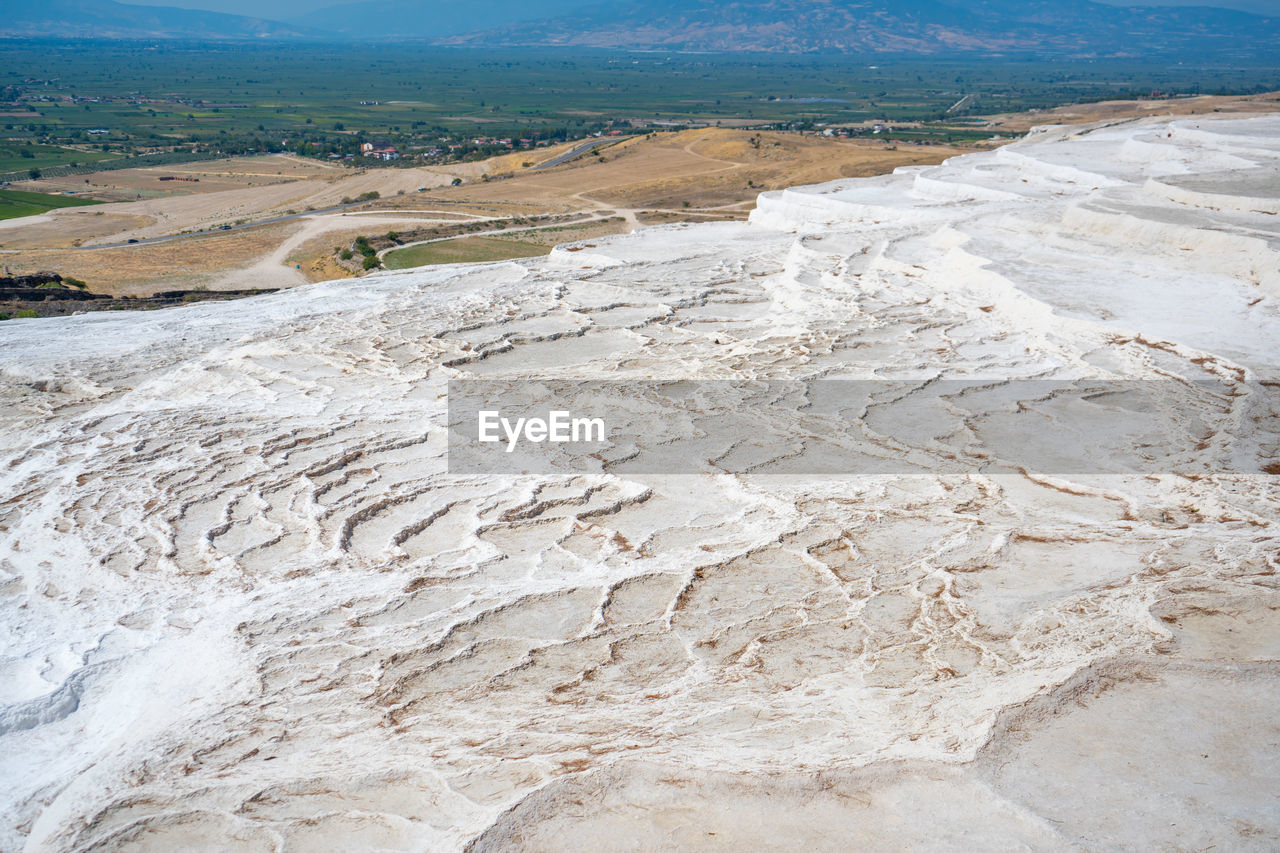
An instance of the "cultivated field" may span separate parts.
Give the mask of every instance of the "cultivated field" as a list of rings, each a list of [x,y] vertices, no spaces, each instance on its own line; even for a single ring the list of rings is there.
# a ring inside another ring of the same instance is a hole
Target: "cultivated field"
[[[0,219],[11,219],[40,214],[52,209],[93,205],[94,200],[44,193],[30,192],[15,190],[0,190]]]
[[[946,120],[1142,94],[1276,88],[1277,70],[1266,67],[1239,69],[1120,60],[1061,62],[899,60],[866,62],[828,55],[695,54],[604,51],[462,51],[387,44],[373,56],[361,46],[244,45],[233,51],[209,51],[202,45],[170,45],[163,52],[104,42],[88,52],[73,42],[18,42],[6,46],[7,69],[0,69],[0,84],[20,86],[34,74],[43,78],[19,111],[4,123],[19,145],[48,133],[81,149],[50,148],[36,153],[42,160],[11,155],[14,170],[99,156],[86,143],[107,144],[115,157],[128,147],[161,147],[190,140],[228,150],[257,150],[263,144],[347,148],[360,133],[404,147],[435,145],[446,136],[458,141],[478,133],[500,136],[546,131],[580,136],[611,122],[658,128],[708,124],[845,124],[872,121]],[[965,139],[964,123],[937,131],[944,140]]]
[[[485,262],[543,255],[549,253],[551,247],[511,238],[491,237],[477,237],[473,236],[426,244],[399,250],[390,254],[386,263],[388,268],[399,269],[436,264],[468,262]]]
[[[109,201],[125,201],[216,193],[230,190],[277,185],[300,180],[332,178],[339,168],[321,161],[286,155],[260,156],[99,172],[89,174],[47,178],[24,186],[38,186],[47,192],[69,192]]]

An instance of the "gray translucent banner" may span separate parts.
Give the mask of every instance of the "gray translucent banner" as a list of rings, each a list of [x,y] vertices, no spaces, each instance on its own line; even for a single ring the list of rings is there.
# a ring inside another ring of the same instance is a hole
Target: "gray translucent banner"
[[[1163,474],[1280,473],[1280,383],[1160,380],[961,380],[613,381],[465,380],[448,382],[448,466],[451,473],[508,475],[585,473],[648,474],[720,473],[821,476],[1026,471],[1047,474]]]

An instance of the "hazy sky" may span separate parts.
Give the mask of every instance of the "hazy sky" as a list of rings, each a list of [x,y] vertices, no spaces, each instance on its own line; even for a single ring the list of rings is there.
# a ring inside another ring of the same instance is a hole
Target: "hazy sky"
[[[138,5],[161,5],[200,9],[269,18],[286,19],[320,8],[341,3],[348,0],[119,0]],[[1280,14],[1280,0],[1143,0],[1142,5],[1198,5],[1234,8],[1261,14]],[[1100,0],[1115,5],[1140,5],[1130,0]],[[425,2],[440,2],[440,0],[425,0]]]

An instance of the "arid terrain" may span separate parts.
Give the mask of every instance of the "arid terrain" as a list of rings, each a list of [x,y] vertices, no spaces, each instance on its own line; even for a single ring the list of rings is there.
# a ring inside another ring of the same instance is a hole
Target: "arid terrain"
[[[623,139],[549,170],[536,167],[578,147],[579,143],[510,154],[484,161],[399,169],[357,169],[283,154],[110,172],[16,184],[18,188],[86,193],[113,203],[0,222],[0,262],[15,275],[47,269],[84,280],[96,292],[127,296],[201,287],[212,289],[276,288],[355,275],[360,267],[338,263],[337,253],[358,236],[470,222],[469,234],[548,245],[548,238],[510,232],[512,219],[571,213],[597,221],[557,233],[556,243],[630,230],[637,225],[744,218],[761,191],[830,180],[887,173],[900,166],[933,164],[974,149],[952,146],[902,144],[723,128],[707,128]],[[995,147],[1039,124],[1121,120],[1153,115],[1210,113],[1251,114],[1276,110],[1280,95],[1109,102],[989,118]],[[368,193],[378,193],[378,199],[331,211]],[[161,177],[192,178],[196,181],[160,181]],[[447,256],[468,259],[461,251]]]
[[[95,206],[85,216],[67,217],[64,211],[0,223],[0,257],[14,274],[48,269],[85,280],[95,292],[140,294],[179,287],[205,286],[214,289],[286,286],[352,274],[333,262],[334,251],[360,235],[469,221],[480,224],[527,216],[576,213],[597,218],[615,217],[609,231],[629,230],[640,223],[744,218],[761,190],[842,177],[883,173],[901,165],[935,163],[966,150],[947,146],[902,146],[734,130],[706,129],[625,139],[553,169],[538,171],[536,166],[576,147],[577,143],[444,167],[356,170],[279,155],[142,170],[97,173],[88,177],[90,189],[105,195],[134,192],[149,184],[155,192],[177,192],[180,182],[190,193]],[[345,210],[307,215],[307,210],[330,208],[374,191],[380,198]],[[22,185],[82,189],[85,178]],[[598,227],[561,235],[568,240],[605,233]],[[282,216],[295,217],[283,222],[248,228],[234,227]],[[93,248],[181,234],[166,242]],[[200,178],[198,183],[157,180],[176,174]]]
[[[1270,92],[1262,94],[1243,96],[1229,96],[1207,95],[1138,101],[1128,100],[1116,100],[1063,106],[1047,110],[1035,110],[1019,113],[994,115],[989,117],[991,127],[998,132],[1025,132],[1038,125],[1075,124],[1158,116],[1221,115],[1251,115],[1273,113],[1280,110],[1280,92]]]

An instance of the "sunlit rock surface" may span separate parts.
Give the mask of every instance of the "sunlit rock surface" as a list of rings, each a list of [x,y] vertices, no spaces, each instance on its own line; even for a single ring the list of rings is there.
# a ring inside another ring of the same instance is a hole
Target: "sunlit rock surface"
[[[0,326],[0,620],[5,634],[0,672],[0,849],[10,850],[745,849],[1276,848],[1280,843],[1280,578],[1276,577],[1280,491],[1271,475],[1066,477],[1044,472],[792,479],[727,476],[462,477],[445,472],[445,381],[459,377],[663,378],[1092,377],[1267,380],[1280,377],[1280,119],[1154,121],[1042,131],[1008,148],[881,177],[763,194],[750,223],[663,227],[558,250],[544,260],[411,271],[175,310],[8,322]]]

